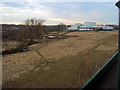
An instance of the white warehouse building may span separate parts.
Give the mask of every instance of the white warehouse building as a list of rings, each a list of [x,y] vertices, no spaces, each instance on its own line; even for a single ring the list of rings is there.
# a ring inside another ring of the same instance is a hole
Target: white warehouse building
[[[96,22],[86,22],[85,21],[84,26],[96,26]]]
[[[112,30],[114,28],[110,26],[102,26],[102,29],[107,30]]]
[[[73,31],[79,30],[80,31],[87,31],[100,30],[113,30],[113,27],[112,26],[100,25],[96,25],[96,22],[85,22],[84,25],[83,25],[79,23],[77,23],[73,25],[70,25],[72,26],[68,28],[68,30]]]
[[[78,30],[80,26],[81,28],[82,24],[81,23],[77,23],[73,25],[70,25],[72,26],[67,29],[69,30]]]

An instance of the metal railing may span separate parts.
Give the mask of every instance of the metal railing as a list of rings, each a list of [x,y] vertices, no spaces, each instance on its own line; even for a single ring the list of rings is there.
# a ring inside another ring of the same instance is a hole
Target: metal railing
[[[116,52],[110,59],[98,72],[90,79],[89,79],[87,83],[83,85],[84,86],[80,89],[82,90],[90,88],[96,88],[99,84],[105,77],[107,74],[116,63],[117,62],[118,52]]]

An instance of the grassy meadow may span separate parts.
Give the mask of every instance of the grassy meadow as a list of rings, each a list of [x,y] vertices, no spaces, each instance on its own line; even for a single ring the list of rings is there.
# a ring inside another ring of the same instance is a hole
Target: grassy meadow
[[[5,55],[2,57],[3,67],[3,87],[6,88],[79,88],[83,86],[103,65],[108,61],[117,50],[118,45],[118,31],[97,31],[99,32],[92,31],[89,31],[85,32],[73,32],[67,33],[64,35],[69,36],[68,38],[60,39],[56,39],[48,40],[48,43],[45,42],[41,43],[37,43],[29,46],[29,51],[16,53],[14,54]],[[18,42],[9,42],[8,46],[10,48],[14,47],[20,43]],[[3,50],[6,49],[6,45],[3,45]]]

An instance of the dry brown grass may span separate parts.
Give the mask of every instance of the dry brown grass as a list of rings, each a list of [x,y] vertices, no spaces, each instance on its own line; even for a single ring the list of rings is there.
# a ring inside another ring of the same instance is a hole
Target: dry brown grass
[[[5,41],[3,42],[2,43],[2,51],[13,49],[18,48],[16,47],[20,45],[18,44],[21,44],[21,42],[13,41]]]
[[[60,40],[58,39],[54,39],[54,41],[50,41],[48,44],[42,43],[44,44],[36,44],[32,45],[28,48],[31,50],[23,53],[18,53],[4,56],[3,59],[3,79],[4,87],[26,87],[43,88],[56,87],[54,88],[63,87],[81,87],[89,78],[95,74],[95,72],[99,70],[117,50],[118,32],[116,31],[106,31],[94,32],[90,31],[92,32],[72,32],[65,35],[73,36],[77,36],[76,37],[72,37],[65,39]]]

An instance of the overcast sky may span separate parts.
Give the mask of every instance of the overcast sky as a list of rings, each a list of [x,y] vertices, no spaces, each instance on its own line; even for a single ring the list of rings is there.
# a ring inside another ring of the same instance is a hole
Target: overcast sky
[[[19,24],[28,18],[36,17],[36,18],[40,19],[44,19],[46,20],[45,24],[57,24],[62,23],[66,24],[83,23],[87,21],[96,22],[98,23],[96,24],[118,24],[118,10],[116,6],[115,7],[115,2],[37,2],[19,2],[15,1],[11,2],[5,1],[7,2],[1,2],[0,5],[0,11],[2,14],[2,22],[0,22],[1,23],[15,24]]]

